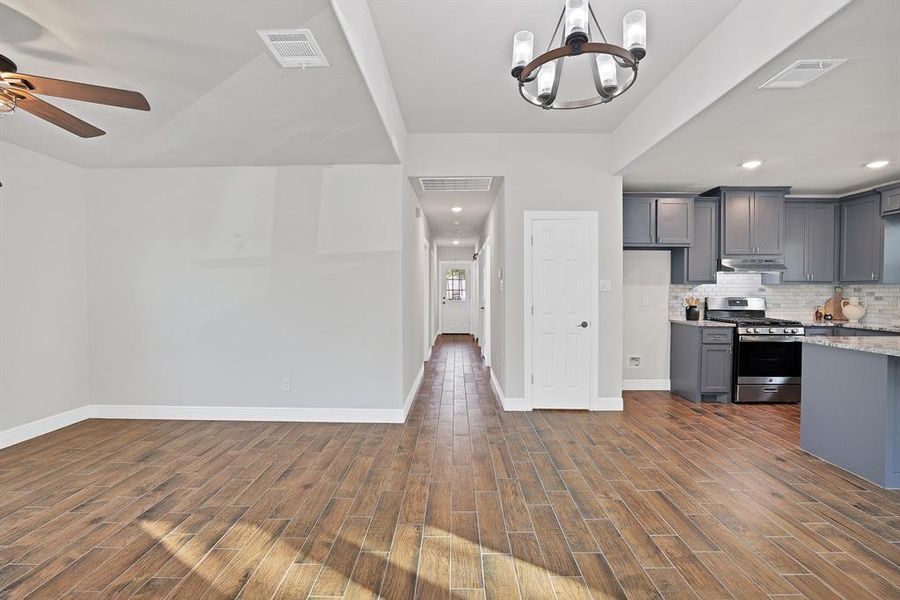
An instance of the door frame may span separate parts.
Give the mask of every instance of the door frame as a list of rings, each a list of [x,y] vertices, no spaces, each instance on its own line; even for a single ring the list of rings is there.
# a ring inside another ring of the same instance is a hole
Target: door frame
[[[442,260],[438,262],[438,268],[435,280],[437,285],[437,300],[441,303],[438,305],[439,331],[440,335],[444,333],[443,322],[443,309],[442,309],[445,290],[444,280],[445,265],[450,264],[463,264],[467,265],[467,282],[470,282],[473,269],[474,269],[474,261],[458,260],[452,260],[446,261]],[[472,298],[472,294],[471,285],[467,284],[467,293],[469,305],[468,326],[468,332],[463,332],[471,336],[473,327],[471,314]]]
[[[524,377],[525,403],[527,410],[533,409],[533,384],[531,380],[533,373],[533,321],[531,311],[533,300],[532,276],[533,270],[533,228],[535,221],[546,220],[586,220],[588,224],[589,242],[589,265],[591,274],[589,282],[590,296],[590,316],[593,330],[589,342],[589,393],[588,404],[589,408],[595,404],[599,387],[598,373],[599,339],[600,332],[599,321],[599,211],[535,211],[525,210],[524,215],[524,238],[523,309],[525,369]]]
[[[480,314],[481,343],[482,355],[486,366],[491,367],[491,285],[492,281],[491,272],[491,254],[490,237],[486,237],[479,251],[478,257],[481,262],[479,266],[479,278],[484,278],[480,285],[481,296],[480,303],[484,305],[484,310],[479,310]]]

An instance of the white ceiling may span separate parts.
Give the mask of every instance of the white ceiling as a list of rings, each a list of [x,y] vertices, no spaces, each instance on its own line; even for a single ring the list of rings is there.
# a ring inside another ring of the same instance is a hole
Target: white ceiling
[[[463,132],[609,132],[738,4],[738,0],[649,0],[607,1],[591,3],[609,41],[622,44],[622,17],[633,8],[643,7],[648,17],[648,56],[640,66],[640,75],[632,90],[610,104],[589,110],[563,111],[544,111],[525,103],[518,95],[515,80],[509,75],[513,33],[526,28],[535,34],[535,52],[545,50],[564,4],[563,0],[461,0],[434,2],[419,0],[370,0],[370,6],[408,130],[414,133]],[[576,58],[583,64],[566,65],[560,97],[568,91],[578,93],[593,86],[584,56]]]
[[[900,179],[900,2],[883,0],[856,0],[623,170],[627,191],[702,190],[718,185],[791,185],[795,194],[839,194]],[[845,58],[847,62],[803,88],[795,90],[756,90],[762,83],[798,59],[816,59]],[[893,161],[888,167],[870,171],[862,165],[879,158]],[[738,167],[743,160],[760,159],[764,164],[752,172]]]
[[[237,2],[222,0],[41,0],[8,0],[0,6],[0,52],[17,62],[22,72],[143,91],[153,108],[147,113],[56,99],[46,99],[107,131],[105,136],[86,141],[21,111],[0,121],[0,139],[85,167],[139,167],[365,163],[397,162],[397,157],[333,11],[327,0]],[[329,68],[281,70],[269,55],[255,30],[310,27],[331,64]]]
[[[439,246],[451,246],[456,239],[460,246],[474,247],[477,241],[478,233],[489,213],[502,183],[503,177],[494,177],[489,192],[445,192],[423,191],[417,177],[410,177],[409,181],[420,202],[432,233],[434,243]],[[464,209],[459,213],[455,213],[451,210],[455,205]]]

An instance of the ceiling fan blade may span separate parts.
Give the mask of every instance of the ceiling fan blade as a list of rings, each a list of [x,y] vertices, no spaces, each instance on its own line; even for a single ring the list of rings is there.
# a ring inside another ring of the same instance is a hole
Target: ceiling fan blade
[[[38,98],[27,92],[16,90],[17,100],[17,108],[21,109],[84,138],[89,138],[104,135],[104,131]]]
[[[8,80],[20,80],[26,83],[29,91],[35,94],[51,96],[145,111],[150,111],[150,106],[146,98],[138,92],[69,81],[16,73],[3,73],[2,78]]]

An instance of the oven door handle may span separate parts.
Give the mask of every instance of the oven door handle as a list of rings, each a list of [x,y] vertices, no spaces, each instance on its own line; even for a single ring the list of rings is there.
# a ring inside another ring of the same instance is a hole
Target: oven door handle
[[[762,335],[742,335],[738,337],[740,342],[801,342],[804,336],[798,336]]]

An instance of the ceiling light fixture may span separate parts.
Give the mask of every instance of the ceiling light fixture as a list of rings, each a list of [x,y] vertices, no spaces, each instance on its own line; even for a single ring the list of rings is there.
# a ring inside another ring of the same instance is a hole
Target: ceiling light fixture
[[[625,15],[623,22],[623,47],[608,42],[587,0],[567,0],[545,52],[533,59],[534,34],[529,31],[520,31],[515,34],[513,42],[512,75],[518,82],[519,94],[531,104],[546,109],[573,109],[589,107],[609,102],[626,92],[635,82],[639,63],[646,55],[646,13],[642,10],[634,10]],[[576,100],[564,101],[556,99],[562,74],[564,59],[582,54],[593,54],[590,64],[597,96]],[[591,20],[596,26],[601,42],[591,42]],[[559,47],[550,49],[563,24]],[[525,87],[536,79],[536,85]]]
[[[865,166],[871,169],[879,169],[884,167],[888,165],[890,161],[886,160],[876,160],[878,161],[873,161],[866,164]]]
[[[751,160],[749,161],[745,161],[740,165],[744,168],[750,170],[758,168],[763,162],[759,160]]]
[[[462,211],[462,207],[458,206],[453,206],[451,209],[451,211],[455,213],[459,213]]]

